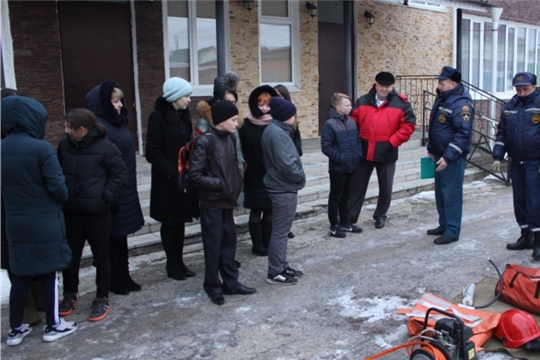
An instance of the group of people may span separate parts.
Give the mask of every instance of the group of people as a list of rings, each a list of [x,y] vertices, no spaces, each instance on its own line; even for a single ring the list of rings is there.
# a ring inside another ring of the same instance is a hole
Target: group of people
[[[85,242],[89,242],[96,271],[96,296],[92,303],[88,321],[101,321],[110,312],[109,291],[124,295],[142,288],[129,275],[127,236],[142,228],[144,222],[137,189],[135,147],[133,138],[126,126],[129,120],[120,85],[112,80],[106,80],[87,94],[88,109],[79,108],[69,111],[65,117],[65,136],[60,142],[56,152],[50,143],[43,140],[48,113],[40,103],[13,90],[2,92],[2,194],[3,206],[2,241],[2,268],[6,268],[12,284],[10,294],[10,326],[7,345],[18,345],[41,320],[41,316],[35,316],[37,308],[46,312],[46,324],[42,340],[50,342],[73,333],[78,324],[59,318],[71,314],[77,304],[80,263]],[[58,301],[58,271],[62,271],[63,299]]]
[[[328,112],[328,118],[321,131],[321,150],[329,159],[330,194],[328,200],[328,215],[330,223],[330,236],[345,237],[345,232],[359,233],[363,230],[356,225],[373,169],[377,170],[378,186],[378,201],[374,214],[375,228],[383,228],[389,208],[399,146],[409,140],[415,129],[416,120],[412,107],[406,96],[397,92],[392,88],[396,78],[389,72],[381,72],[376,75],[374,85],[368,93],[358,98],[352,111],[351,100],[346,94],[334,93]],[[460,237],[463,205],[463,184],[467,156],[471,150],[475,112],[472,98],[462,83],[460,70],[445,65],[438,78],[437,94],[429,120],[429,139],[427,150],[434,163],[435,171],[435,194],[436,206],[439,217],[437,227],[426,231],[428,235],[438,236],[433,242],[438,245],[446,245],[458,241]],[[516,73],[512,83],[517,93],[502,109],[493,152],[493,171],[501,172],[501,162],[508,153],[509,173],[512,182],[515,218],[521,229],[521,235],[516,242],[507,245],[508,250],[533,249],[532,257],[535,262],[540,260],[540,90],[537,86],[537,76],[529,72]]]
[[[2,267],[7,269],[12,283],[10,295],[10,327],[7,345],[18,345],[33,329],[26,321],[27,299],[33,299],[47,313],[43,341],[54,341],[75,331],[78,325],[58,317],[70,315],[78,303],[79,268],[84,244],[88,240],[96,269],[96,295],[88,320],[101,321],[109,312],[109,292],[124,295],[142,288],[129,275],[127,236],[139,230],[144,222],[137,192],[134,140],[126,126],[129,120],[120,84],[107,79],[87,94],[88,109],[75,109],[67,112],[65,126],[66,137],[60,141],[57,151],[43,139],[48,113],[39,102],[11,91],[2,92]],[[298,193],[307,183],[301,160],[302,152],[295,107],[285,86],[262,85],[252,91],[248,100],[249,112],[244,119],[239,118],[237,86],[239,78],[234,72],[228,72],[215,80],[212,98],[197,105],[200,118],[193,127],[189,107],[193,90],[190,83],[179,77],[167,79],[149,117],[146,142],[146,158],[152,167],[150,216],[161,223],[160,236],[166,256],[165,274],[176,281],[196,276],[183,262],[185,223],[200,217],[205,265],[203,287],[212,302],[218,305],[225,304],[224,295],[250,295],[257,291],[238,282],[240,264],[235,258],[237,243],[234,212],[241,202],[250,212],[248,227],[254,255],[268,257],[267,278],[269,284],[294,285],[304,273],[288,265],[287,248],[298,200]],[[356,226],[372,172],[376,168],[379,187],[378,203],[374,213],[375,229],[384,228],[390,204],[399,146],[408,141],[415,129],[416,118],[407,97],[393,89],[395,78],[390,72],[379,72],[370,91],[353,102],[347,94],[335,93],[330,100],[328,116],[321,133],[321,150],[329,159],[330,192],[327,206],[331,237],[343,238],[347,232],[360,233],[363,229]],[[438,77],[437,95],[430,118],[428,151],[435,164],[435,195],[440,224],[426,233],[438,236],[433,243],[441,245],[459,241],[463,203],[462,188],[467,155],[471,148],[474,114],[473,100],[462,83],[459,70],[445,65]],[[509,157],[516,218],[522,232],[517,242],[507,246],[510,250],[533,249],[533,260],[540,260],[540,93],[536,85],[536,76],[530,73],[517,73],[513,81],[517,94],[503,108],[494,150],[494,168],[497,172],[506,152]],[[189,179],[196,191],[189,191],[179,186],[178,153],[188,143],[193,145],[189,166]],[[58,271],[63,275],[63,300],[58,302]]]

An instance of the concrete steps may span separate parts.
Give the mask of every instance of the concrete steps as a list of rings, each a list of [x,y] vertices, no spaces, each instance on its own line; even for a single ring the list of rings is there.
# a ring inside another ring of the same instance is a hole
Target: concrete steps
[[[326,212],[327,200],[329,192],[328,159],[320,151],[320,138],[303,140],[306,151],[302,157],[303,164],[306,177],[306,187],[299,192],[297,218],[313,216]],[[422,191],[434,189],[434,179],[420,179],[420,158],[427,155],[427,150],[421,145],[420,134],[417,130],[409,142],[400,147],[393,189],[393,199],[409,196]],[[149,217],[149,206],[151,174],[151,167],[144,157],[137,155],[138,187],[141,206],[144,214],[145,224],[139,231],[128,238],[131,253],[139,254],[162,250],[159,234],[161,224]],[[186,245],[200,243],[200,221],[196,220],[186,225]],[[235,215],[238,221],[237,230],[239,237],[246,233],[249,210],[243,208],[235,211]],[[378,194],[377,178],[374,171],[369,183],[365,204],[376,202]],[[484,173],[477,168],[469,167],[466,171],[466,180],[483,177]],[[83,254],[83,261],[90,265],[91,252],[87,245]]]

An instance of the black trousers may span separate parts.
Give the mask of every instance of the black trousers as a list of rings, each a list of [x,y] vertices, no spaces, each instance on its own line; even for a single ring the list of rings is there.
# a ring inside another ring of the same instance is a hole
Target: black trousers
[[[111,226],[111,211],[100,214],[65,213],[66,231],[69,245],[72,251],[72,260],[69,267],[63,271],[63,287],[64,293],[74,293],[78,292],[80,263],[84,246],[86,240],[89,243],[93,257],[93,266],[96,267],[96,284],[97,288],[96,297],[108,297],[110,284],[111,272],[111,267],[109,255],[109,237]]]
[[[233,292],[237,290],[239,285],[238,280],[239,273],[235,260],[235,256],[237,243],[236,234],[232,209],[223,209],[205,206],[200,206],[201,215],[200,219],[203,243],[205,263],[205,277],[203,287],[207,294],[210,295],[222,293],[223,289]],[[219,278],[220,274],[223,284]]]
[[[331,225],[344,224],[348,223],[349,199],[350,199],[351,183],[354,173],[349,173],[333,170],[329,170],[330,186],[330,191],[328,201],[328,215]]]
[[[10,277],[11,283],[10,298],[9,302],[10,306],[10,327],[14,329],[22,325],[25,307],[31,282],[36,279],[40,281],[41,287],[41,293],[45,310],[47,325],[52,326],[56,325],[59,321],[58,310],[58,280],[57,273],[55,272],[32,277],[30,276],[19,276],[12,273]]]
[[[376,169],[378,181],[379,192],[377,206],[373,216],[374,220],[380,218],[385,219],[391,202],[393,183],[396,166],[395,162],[389,163],[375,162],[373,161],[361,160],[358,165],[352,181],[351,189],[351,193],[349,205],[349,219],[353,224],[357,222],[359,217],[368,187],[370,178],[374,168]]]

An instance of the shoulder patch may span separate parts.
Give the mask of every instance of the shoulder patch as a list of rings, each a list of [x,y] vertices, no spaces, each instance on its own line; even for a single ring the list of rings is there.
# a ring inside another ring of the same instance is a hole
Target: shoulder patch
[[[409,101],[406,95],[399,93],[398,96],[400,98],[406,103],[409,103]]]
[[[471,116],[470,113],[470,109],[467,105],[463,105],[461,111],[461,116],[463,120],[463,121],[467,122],[470,121]]]

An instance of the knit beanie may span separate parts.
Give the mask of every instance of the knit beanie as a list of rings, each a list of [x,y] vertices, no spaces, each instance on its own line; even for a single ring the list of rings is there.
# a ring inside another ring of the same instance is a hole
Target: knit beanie
[[[177,100],[182,97],[192,93],[193,89],[190,83],[183,79],[178,77],[172,77],[165,81],[163,88],[164,95],[162,96],[169,102],[173,102]]]
[[[238,115],[238,109],[231,101],[225,100],[221,100],[214,103],[211,107],[211,112],[213,124],[216,125],[231,118],[236,115]]]
[[[296,108],[293,103],[283,99],[279,97],[272,97],[269,102],[270,109],[270,113],[272,116],[272,118],[281,121],[286,121],[293,117],[296,113]]]

